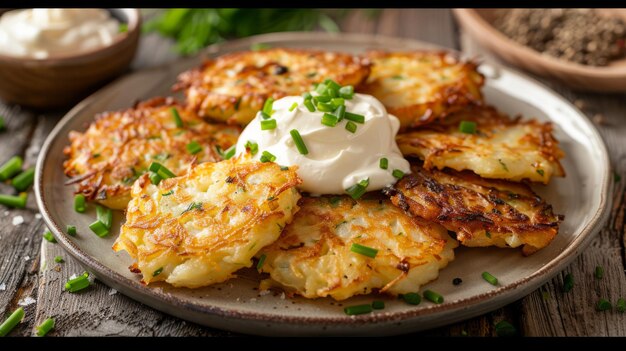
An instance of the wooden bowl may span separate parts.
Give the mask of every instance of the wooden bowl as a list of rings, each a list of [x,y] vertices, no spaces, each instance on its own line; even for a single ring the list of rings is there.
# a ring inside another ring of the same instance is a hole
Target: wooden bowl
[[[604,92],[626,92],[626,59],[612,61],[610,65],[602,67],[596,67],[579,64],[542,54],[509,38],[498,30],[492,25],[497,15],[497,9],[454,9],[454,14],[462,28],[475,40],[482,46],[489,50],[505,61],[511,64],[541,76],[553,78],[577,90]],[[626,9],[611,9],[602,11],[602,15],[619,16],[626,20]]]
[[[111,45],[74,55],[57,56],[46,59],[36,59],[6,56],[0,54],[0,98],[6,102],[18,104],[23,106],[40,110],[48,110],[64,108],[76,103],[86,96],[125,71],[135,55],[141,30],[141,16],[138,9],[109,9],[114,17],[128,24],[128,30],[126,35],[119,35]]]

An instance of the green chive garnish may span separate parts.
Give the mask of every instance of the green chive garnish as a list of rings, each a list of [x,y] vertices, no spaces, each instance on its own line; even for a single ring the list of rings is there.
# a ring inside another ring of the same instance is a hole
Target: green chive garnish
[[[567,292],[571,291],[574,285],[574,282],[573,277],[569,272],[564,278],[563,291],[566,292]]]
[[[291,129],[290,133],[295,144],[300,154],[304,155],[308,155],[308,150],[300,134],[296,129]]]
[[[272,115],[273,104],[274,100],[272,97],[269,97],[265,102],[262,110],[264,113],[270,116]]]
[[[322,117],[321,122],[322,124],[330,127],[334,127],[338,123],[338,119],[337,117],[333,115],[328,113],[324,113],[324,114]]]
[[[202,151],[202,146],[198,143],[195,141],[193,141],[186,145],[186,147],[187,151],[193,155],[194,155]]]
[[[354,123],[350,121],[348,121],[345,126],[345,129],[352,133],[355,133],[357,129],[357,125]]]
[[[182,215],[186,213],[195,209],[199,209],[198,210],[202,209],[202,202],[197,202],[199,203],[193,202],[180,214]]]
[[[266,254],[262,254],[260,257],[258,262],[256,266],[257,270],[260,271],[263,266],[266,259]]]
[[[365,194],[367,188],[369,184],[369,178],[362,180],[358,183],[346,189],[346,193],[348,194],[355,200],[359,199],[363,194]]]
[[[604,272],[603,267],[599,266],[598,265],[595,269],[595,278],[597,279],[601,279],[603,278],[603,274]]]
[[[164,166],[159,163],[155,162],[152,162],[149,167],[149,171],[156,173],[160,177],[163,179],[171,178],[176,177],[176,175]]]
[[[543,177],[544,175],[544,170],[540,169],[537,169],[536,171],[539,175]]]
[[[394,169],[392,173],[392,176],[398,179],[400,179],[404,177],[405,173],[402,171],[398,169]]]
[[[232,145],[231,147],[224,152],[223,157],[226,160],[228,160],[234,156],[236,151],[236,145]]]
[[[120,23],[118,27],[118,33],[124,33],[128,31],[128,24],[124,23]]]
[[[261,130],[272,130],[276,128],[277,124],[275,119],[267,119],[269,120],[265,120],[261,121],[260,126],[261,124]]]
[[[344,117],[345,119],[358,123],[363,124],[365,121],[365,116],[348,112],[345,112]]]
[[[110,229],[112,225],[112,211],[108,208],[101,206],[97,205],[96,209],[97,219],[105,225],[107,229]]]
[[[443,296],[431,290],[427,290],[423,292],[423,296],[428,300],[434,303],[439,304],[443,303],[445,301],[444,300]]]
[[[354,95],[354,90],[353,86],[349,85],[347,86],[341,87],[338,92],[341,97],[345,99],[352,99]]]
[[[626,300],[623,298],[619,298],[616,304],[616,308],[617,312],[622,313],[624,313],[626,309]]]
[[[475,134],[476,130],[476,123],[471,121],[461,121],[459,125],[459,129],[462,133],[471,134]]]
[[[516,335],[517,333],[516,328],[510,323],[506,321],[501,321],[495,325],[495,329],[497,337],[511,337]]]
[[[56,243],[56,240],[52,233],[48,230],[46,230],[43,235],[43,238],[48,241],[52,243]]]
[[[0,181],[4,181],[12,177],[21,171],[23,161],[21,157],[17,156],[14,156],[1,166],[0,167]]]
[[[25,208],[26,206],[28,194],[24,192],[17,196],[16,196],[0,194],[0,204],[2,204],[6,206],[17,208]]]
[[[483,279],[488,282],[492,285],[497,286],[498,284],[498,279],[494,276],[488,272],[484,271],[482,274]]]
[[[373,309],[372,310],[372,306],[368,304],[363,304],[365,305],[361,305],[349,306],[344,308],[344,312],[348,315],[357,315],[371,313]]]
[[[0,116],[0,131],[3,131],[5,128],[5,122],[3,116]]]
[[[331,103],[335,108],[339,108],[340,106],[344,106],[345,108],[345,100],[342,98],[333,98],[331,99]]]
[[[65,289],[66,290],[72,293],[85,289],[85,288],[89,287],[90,283],[88,279],[89,275],[86,271],[83,274],[77,277],[66,282],[65,287],[64,285]]]
[[[149,178],[152,184],[157,185],[159,184],[162,179],[158,174],[153,172],[149,172]]]
[[[310,94],[312,93],[306,92],[302,94],[303,99],[306,100],[312,99],[314,97]]]
[[[163,193],[160,195],[164,197],[172,195],[174,192],[174,190],[171,190],[165,193]]]
[[[266,50],[272,47],[270,44],[264,43],[255,43],[250,45],[250,49],[253,51],[257,51]]]
[[[40,325],[36,327],[37,331],[36,335],[40,337],[42,337],[46,335],[50,330],[54,328],[55,324],[55,322],[53,318],[48,318]]]
[[[337,116],[338,120],[338,121],[342,121],[344,119],[345,115],[346,108],[345,105],[342,105],[338,107],[337,108],[334,112],[334,115]]]
[[[326,112],[332,112],[335,110],[334,106],[330,103],[318,102],[316,105],[316,106],[319,111]]]
[[[58,263],[63,263],[64,261],[64,259],[60,256],[56,256],[54,259],[55,262]]]
[[[101,238],[106,236],[109,234],[109,230],[106,225],[99,220],[96,220],[96,221],[89,225],[89,227],[97,236],[101,237]]]
[[[18,191],[25,191],[33,183],[34,179],[35,168],[32,167],[15,176],[12,180],[12,184],[14,188]]]
[[[177,110],[177,109],[172,107],[170,110],[177,128],[183,128],[183,122]]]
[[[379,162],[379,167],[382,169],[388,169],[388,159],[386,158],[381,158]]]
[[[297,102],[294,102],[289,109],[290,113],[291,112],[297,108],[298,104]]]
[[[160,268],[154,271],[153,273],[153,277],[155,277],[161,274],[163,270],[163,267],[160,267]]]
[[[76,236],[77,232],[76,226],[71,225],[67,225],[66,229],[66,233],[71,236]]]
[[[328,78],[324,80],[323,84],[325,84],[328,88],[333,90],[338,91],[341,87],[338,83],[333,80],[329,78]]]
[[[263,151],[260,160],[262,162],[273,162],[276,160],[276,156],[267,151]]]
[[[251,155],[253,155],[254,156],[257,152],[258,154],[258,144],[255,142],[251,141],[247,141],[245,145],[245,148],[250,151]]]
[[[612,309],[612,305],[611,304],[608,300],[604,299],[600,299],[597,303],[596,306],[597,311],[604,311]]]
[[[316,92],[320,95],[326,95],[327,93],[328,88],[325,84],[321,83],[323,84],[318,84],[316,88],[315,87],[315,92]]]
[[[421,302],[421,297],[418,293],[410,292],[412,293],[402,294],[401,296],[403,300],[409,304],[414,305],[419,305]]]
[[[304,102],[305,107],[310,111],[308,112],[315,112],[316,110],[314,105],[310,99],[308,99],[304,100]]]
[[[76,212],[80,213],[84,213],[86,210],[86,199],[84,195],[80,194],[76,194],[74,198],[74,208]]]
[[[376,249],[361,245],[357,243],[353,243],[350,249],[351,251],[371,258],[375,258],[378,252],[378,250]]]
[[[332,98],[330,96],[324,95],[320,95],[312,98],[313,102],[317,103],[320,102],[328,103],[330,102]]]
[[[384,301],[373,301],[372,304],[372,308],[375,309],[383,309],[385,308],[385,304]]]
[[[24,308],[20,307],[14,311],[0,326],[0,337],[4,337],[14,329],[23,319],[25,314],[23,309]]]

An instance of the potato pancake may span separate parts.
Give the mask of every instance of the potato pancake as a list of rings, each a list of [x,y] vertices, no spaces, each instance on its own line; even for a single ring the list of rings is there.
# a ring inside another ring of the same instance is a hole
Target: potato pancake
[[[268,50],[237,52],[206,61],[200,68],[185,72],[179,76],[179,83],[175,85],[176,90],[185,89],[187,106],[200,116],[242,125],[249,123],[263,106],[268,96],[277,99],[290,95],[299,95],[312,89],[312,84],[321,82],[328,78],[332,79],[341,85],[358,85],[366,78],[370,71],[368,62],[360,58],[344,53],[277,48]]]
[[[412,174],[407,175],[394,186],[383,189],[384,193],[390,196],[393,203],[410,214],[441,224],[447,229],[456,233],[462,245],[473,247],[495,246],[500,247],[516,247],[523,246],[522,251],[527,256],[546,246],[551,242],[558,232],[559,224],[563,217],[553,214],[552,207],[531,190],[528,185],[500,180],[487,180],[467,171],[461,172],[432,170],[428,171],[416,165],[412,165]]]
[[[514,181],[528,180],[547,184],[553,176],[564,176],[565,172],[559,161],[564,155],[552,133],[552,123],[540,123],[536,120],[521,120],[521,117],[511,118],[491,107],[492,106],[467,108],[412,131],[398,135],[396,140],[404,156],[416,156],[424,160],[424,168],[429,169],[433,168],[442,169],[448,167],[459,171],[470,170],[485,178],[504,179]]]
[[[126,110],[100,114],[84,133],[73,131],[69,133],[70,144],[64,151],[68,158],[64,163],[65,174],[72,179],[66,183],[78,185],[77,193],[84,194],[88,199],[97,201],[113,209],[124,209],[130,199],[130,190],[133,183],[140,175],[144,173],[152,162],[159,162],[177,175],[183,174],[191,164],[205,162],[215,162],[222,159],[219,151],[227,149],[236,143],[240,132],[238,127],[207,123],[192,113],[185,110],[171,99],[156,98]],[[187,149],[190,142],[195,148]]]
[[[447,231],[440,225],[417,218],[411,218],[390,203],[388,199],[354,200],[347,196],[335,197],[303,198],[300,203],[301,208],[294,218],[293,222],[286,227],[278,240],[260,252],[265,258],[260,270],[270,274],[271,279],[263,282],[261,289],[276,285],[283,287],[286,291],[312,298],[329,296],[337,300],[342,300],[358,294],[366,294],[376,291],[393,295],[418,291],[420,286],[437,278],[440,269],[444,268],[454,257],[453,248],[458,246],[457,242],[448,236]],[[350,250],[355,244],[378,250],[373,258]]]
[[[301,182],[296,173],[296,167],[285,168],[270,162],[264,163],[253,161],[240,156],[229,160],[193,166],[186,175],[162,180],[158,186],[152,184],[147,174],[143,175],[134,183],[126,215],[126,221],[113,248],[116,251],[125,250],[138,261],[132,269],[141,271],[144,283],[148,284],[155,281],[164,281],[177,287],[195,288],[225,281],[241,268],[251,266],[253,256],[265,246],[275,241],[298,209],[299,192],[294,187]]]
[[[366,54],[372,64],[371,73],[365,84],[358,90],[376,97],[385,105],[387,111],[400,119],[402,129],[414,127],[430,123],[438,118],[460,109],[471,104],[480,104],[483,100],[481,89],[485,79],[477,70],[477,64],[470,62],[464,62],[445,52],[429,51],[395,52],[371,51]]]

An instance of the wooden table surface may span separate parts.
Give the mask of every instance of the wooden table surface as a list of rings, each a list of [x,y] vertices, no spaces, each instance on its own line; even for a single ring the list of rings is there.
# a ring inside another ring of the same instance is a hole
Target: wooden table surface
[[[494,324],[505,319],[515,325],[521,335],[532,336],[626,336],[626,315],[614,311],[600,312],[595,311],[595,302],[602,297],[614,302],[620,297],[626,297],[625,254],[624,250],[626,195],[626,94],[605,94],[575,93],[556,83],[543,81],[582,109],[597,126],[607,143],[615,172],[623,179],[617,182],[613,196],[614,203],[609,220],[587,249],[568,267],[549,282],[526,297],[496,311],[456,324],[420,333],[424,335],[459,335],[484,336],[495,335]],[[85,293],[73,294],[63,292],[63,285],[70,275],[82,271],[81,266],[57,245],[41,240],[46,227],[38,212],[31,189],[27,209],[9,209],[0,205],[0,318],[4,318],[20,305],[24,306],[26,318],[10,335],[15,336],[30,336],[34,327],[50,316],[56,319],[56,327],[49,336],[99,336],[110,335],[143,336],[225,336],[233,333],[204,327],[169,316],[121,295],[98,281]],[[481,56],[484,60],[496,64],[500,63],[483,52],[459,31],[449,10],[427,9],[383,10],[378,19],[370,20],[361,13],[353,13],[341,21],[341,29],[346,32],[374,33],[419,39]],[[63,113],[39,114],[0,102],[0,114],[5,117],[9,131],[0,132],[0,165],[14,155],[22,155],[27,166],[34,165],[42,143]],[[170,50],[172,43],[153,34],[143,38],[132,69],[141,69],[170,62],[178,57]],[[569,294],[560,291],[566,273],[573,273],[576,287]],[[596,266],[604,266],[605,276],[600,281],[592,274]],[[12,188],[7,184],[0,184],[0,193],[12,193]],[[65,257],[65,264],[55,264],[53,258],[58,255]],[[18,217],[23,217],[23,224],[13,225]]]

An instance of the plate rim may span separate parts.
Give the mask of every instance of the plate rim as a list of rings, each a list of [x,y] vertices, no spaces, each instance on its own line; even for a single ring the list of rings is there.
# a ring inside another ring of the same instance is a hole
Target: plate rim
[[[334,33],[306,32],[283,32],[259,35],[211,45],[195,56],[181,59],[155,67],[136,71],[121,77],[91,95],[76,105],[60,120],[47,137],[37,158],[34,189],[38,208],[47,226],[54,234],[59,244],[101,281],[107,285],[125,288],[119,291],[137,301],[172,315],[185,319],[193,319],[171,311],[158,303],[164,303],[199,313],[251,322],[295,323],[299,325],[321,324],[331,326],[345,325],[348,320],[350,325],[358,325],[391,322],[406,321],[419,317],[460,311],[494,298],[498,299],[486,310],[491,311],[515,300],[514,291],[521,286],[525,289],[534,289],[556,275],[584,250],[609,216],[612,201],[611,192],[614,184],[610,181],[611,167],[607,146],[597,128],[569,101],[546,85],[514,69],[488,64],[483,65],[528,81],[547,91],[574,110],[601,147],[603,169],[606,169],[601,180],[600,202],[596,211],[585,227],[580,230],[576,238],[559,254],[530,275],[488,292],[449,302],[418,309],[395,312],[363,315],[355,319],[338,313],[337,316],[320,317],[277,315],[268,315],[262,312],[248,311],[188,303],[158,289],[147,288],[138,282],[125,277],[106,266],[83,251],[63,234],[63,230],[52,219],[47,205],[48,201],[43,198],[43,167],[51,147],[61,130],[77,116],[80,112],[121,81],[135,74],[166,69],[176,63],[188,60],[195,60],[206,55],[225,51],[230,47],[243,47],[253,43],[289,40],[330,40],[336,42],[353,42],[374,43],[382,41],[386,43],[408,43],[422,47],[448,51],[466,57],[467,55],[458,51],[415,39],[356,33],[342,33],[338,35]],[[141,295],[151,302],[140,301],[134,295]],[[476,308],[477,312],[473,316],[487,312]]]

